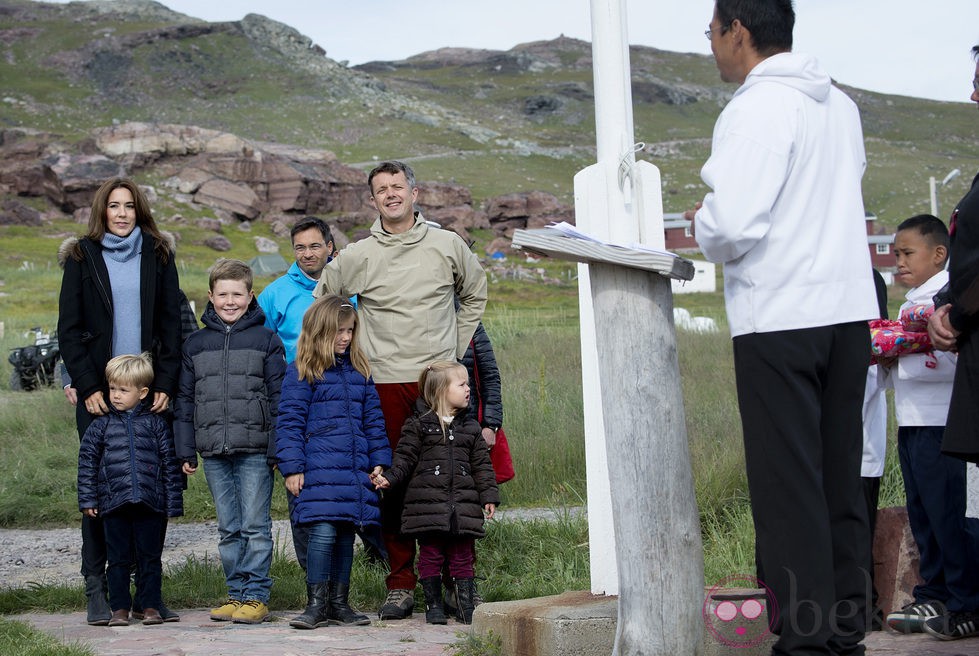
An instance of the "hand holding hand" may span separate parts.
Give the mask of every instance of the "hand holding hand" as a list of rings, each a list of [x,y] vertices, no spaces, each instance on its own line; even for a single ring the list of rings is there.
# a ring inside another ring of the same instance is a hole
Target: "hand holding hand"
[[[184,461],[181,468],[182,472],[187,475],[192,475],[196,472],[197,468],[189,463]]]
[[[484,507],[484,511],[487,520],[494,518],[496,508],[495,504],[487,503]]]
[[[304,473],[296,473],[285,477],[285,486],[291,495],[298,497],[304,485]]]
[[[375,489],[386,489],[390,487],[389,481],[382,475],[379,473],[375,475],[373,480],[375,485]]]

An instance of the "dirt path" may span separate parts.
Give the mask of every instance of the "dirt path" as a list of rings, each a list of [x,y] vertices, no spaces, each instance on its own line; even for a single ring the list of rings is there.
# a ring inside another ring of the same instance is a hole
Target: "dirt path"
[[[44,530],[26,529],[0,529],[0,587],[26,587],[34,583],[50,584],[55,583],[82,584],[82,578],[79,573],[81,540],[78,526],[74,527]],[[217,525],[215,521],[199,523],[170,523],[163,553],[164,569],[184,563],[191,556],[201,559],[208,558],[217,561]],[[272,533],[276,548],[291,556],[293,551],[288,520],[274,520]],[[543,509],[514,509],[499,512],[499,521],[555,517],[555,511]],[[583,509],[571,509],[575,514]]]
[[[0,529],[0,587],[24,587],[34,583],[60,583],[81,584],[83,578],[79,575],[81,538],[78,527],[44,530],[16,529]],[[163,554],[164,568],[184,563],[189,556],[217,559],[217,522],[199,523],[170,523]],[[291,538],[287,519],[273,521],[273,537],[278,545],[288,545],[291,554]]]

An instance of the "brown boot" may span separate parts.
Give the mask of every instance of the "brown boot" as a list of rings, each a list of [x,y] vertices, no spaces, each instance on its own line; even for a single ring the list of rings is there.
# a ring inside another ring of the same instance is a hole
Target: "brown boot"
[[[120,610],[113,611],[110,619],[108,623],[109,627],[128,626],[129,624],[129,609],[118,609]]]
[[[154,608],[145,608],[143,612],[144,616],[142,623],[144,625],[153,625],[162,624],[164,620],[159,611]]]

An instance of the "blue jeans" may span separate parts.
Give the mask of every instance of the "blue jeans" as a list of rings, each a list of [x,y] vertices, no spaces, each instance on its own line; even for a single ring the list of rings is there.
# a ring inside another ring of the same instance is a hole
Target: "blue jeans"
[[[355,532],[351,523],[345,522],[331,522],[323,521],[308,525],[309,529],[309,536],[307,556],[307,582],[312,584],[330,581],[344,585],[349,584],[353,558],[353,549]]]
[[[209,488],[215,503],[220,540],[218,546],[230,598],[242,601],[256,600],[266,604],[269,600],[272,581],[269,573],[273,549],[270,508],[274,474],[263,453],[203,457],[203,466]]]

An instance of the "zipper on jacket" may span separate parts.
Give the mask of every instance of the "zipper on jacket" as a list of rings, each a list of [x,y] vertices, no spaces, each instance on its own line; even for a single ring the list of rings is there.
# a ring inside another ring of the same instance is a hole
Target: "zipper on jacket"
[[[452,517],[456,515],[455,494],[455,468],[454,443],[454,437],[452,425],[450,424],[446,441],[449,458],[449,505],[450,511],[449,526],[452,527]]]
[[[346,410],[345,414],[348,420],[348,429],[351,439],[351,468],[356,474],[357,442],[353,427],[353,420],[351,410],[351,401],[349,381],[345,370],[343,356],[338,356],[336,364],[337,370],[343,386],[345,399]],[[363,485],[357,485],[359,501],[357,509],[358,519],[357,523],[363,530],[363,508],[366,502],[364,496],[364,492]]]
[[[224,435],[222,452],[226,455],[230,453],[229,444],[229,407],[228,403],[229,387],[229,375],[228,375],[230,359],[230,337],[232,326],[225,324],[225,330],[223,356],[224,380],[224,391],[222,400],[224,411],[223,433]]]
[[[128,439],[129,441],[129,454],[131,477],[131,482],[133,493],[133,503],[138,503],[140,500],[139,487],[137,477],[137,467],[135,449],[135,438],[133,426],[133,414],[130,410],[126,415],[125,419]]]

